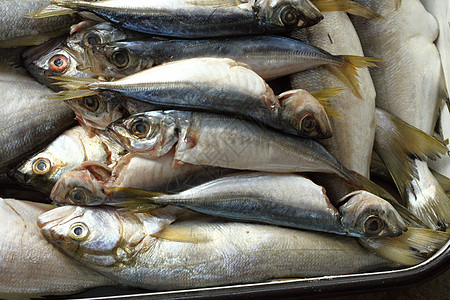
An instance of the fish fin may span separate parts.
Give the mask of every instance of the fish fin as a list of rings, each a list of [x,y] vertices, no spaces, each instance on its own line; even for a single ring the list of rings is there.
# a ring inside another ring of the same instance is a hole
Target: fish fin
[[[13,39],[0,41],[0,48],[12,48],[24,46],[32,46],[41,44],[50,39],[53,38],[61,36],[67,34],[68,32],[67,28],[63,28],[65,29],[61,29],[44,33],[44,34],[29,36],[22,37]]]
[[[55,92],[53,97],[49,97],[49,99],[54,100],[68,100],[85,97],[94,95],[98,94],[98,92],[89,90],[64,90],[56,93]]]
[[[35,12],[31,13],[26,16],[27,18],[38,19],[52,17],[56,16],[67,15],[77,13],[73,9],[59,6],[57,5],[51,4],[44,8]]]
[[[346,89],[340,88],[330,88],[317,91],[316,91],[309,93],[314,97],[321,103],[324,108],[326,113],[328,116],[337,117],[342,117],[344,116],[340,115],[339,111],[329,105],[329,103],[333,98],[337,94]]]
[[[413,189],[411,185],[412,181],[415,176],[415,170],[411,160],[416,159],[424,161],[428,159],[435,159],[448,151],[447,147],[436,139],[422,131],[406,123],[381,109],[377,109],[377,121],[374,145],[375,152],[378,154],[388,169],[400,193],[405,197],[405,187],[409,190]]]
[[[347,83],[353,92],[357,97],[362,98],[360,88],[360,83],[358,79],[359,76],[357,70],[358,68],[371,67],[376,66],[375,62],[379,62],[384,61],[381,59],[368,57],[347,55],[341,55],[342,63],[341,65],[327,65],[329,70],[340,79]]]
[[[349,0],[312,0],[312,3],[322,12],[342,11],[346,11],[347,13],[359,16],[370,19],[384,18],[381,15],[367,8],[356,2]]]
[[[450,193],[450,178],[447,177],[431,169],[430,170],[432,174],[438,182],[439,184],[444,190],[447,194]]]
[[[196,6],[206,6],[216,8],[221,8],[237,6],[243,4],[247,3],[249,1],[233,0],[193,0],[191,1],[186,1],[187,4],[190,4]]]
[[[377,255],[383,258],[393,261],[402,265],[411,266],[422,262],[429,258],[437,251],[445,245],[450,238],[450,234],[446,232],[437,231],[429,229],[409,227],[407,231],[402,233],[402,235],[395,237],[374,238],[366,239],[360,238],[359,241],[364,247]]]
[[[402,0],[395,0],[395,9],[398,10],[400,8]]]
[[[211,241],[211,237],[201,231],[198,230],[194,232],[190,226],[183,226],[177,225],[175,226],[168,226],[163,230],[157,233],[151,235],[157,238],[162,239],[178,242],[187,243],[203,243]]]
[[[154,198],[159,196],[166,195],[164,193],[154,192],[139,189],[123,187],[106,187],[105,191],[108,195],[113,205],[135,212],[143,213],[144,212],[148,212],[166,205]]]

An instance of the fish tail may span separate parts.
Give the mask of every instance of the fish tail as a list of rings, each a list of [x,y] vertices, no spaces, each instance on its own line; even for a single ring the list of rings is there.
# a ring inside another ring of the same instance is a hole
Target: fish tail
[[[329,105],[329,101],[331,101],[335,95],[344,90],[343,88],[330,88],[317,91],[316,91],[309,93],[314,97],[321,103],[324,108],[327,115],[329,116],[338,117],[342,117],[342,115],[340,115],[339,111]]]
[[[164,193],[154,192],[132,188],[120,187],[110,187],[105,189],[109,195],[109,199],[113,202],[113,205],[135,212],[143,213],[148,212],[166,205],[160,200],[157,197],[165,195]]]
[[[432,255],[446,244],[450,237],[449,233],[422,228],[408,227],[407,231],[402,233],[402,235],[395,237],[372,238],[368,239],[360,238],[359,242],[367,249],[381,257],[392,261],[402,265],[409,266],[415,265],[424,261],[432,256]]]
[[[400,8],[402,0],[395,0],[395,7],[397,11],[399,8]]]
[[[343,11],[347,12],[347,13],[359,16],[370,19],[384,18],[381,15],[363,6],[356,2],[349,0],[312,0],[313,4],[322,12]]]
[[[414,176],[414,169],[411,159],[417,159],[422,161],[439,158],[440,156],[448,151],[447,147],[436,139],[422,131],[412,126],[381,109],[376,109],[377,120],[374,147],[376,152],[382,160],[388,169],[397,187],[402,194],[404,187],[412,190],[411,181]]]
[[[98,94],[98,91],[95,91],[95,86],[91,85],[98,82],[98,80],[94,78],[76,78],[60,76],[54,76],[48,78],[58,81],[52,84],[60,86],[68,90],[64,90],[54,94],[56,96],[49,99],[58,100],[68,100],[77,98],[82,97],[94,95]]]
[[[52,2],[56,4],[58,6],[62,6],[70,8],[75,8],[81,6],[89,7],[91,5],[90,1],[78,0],[52,0]],[[101,2],[101,0],[99,1],[93,1],[96,2]]]
[[[27,18],[38,19],[52,17],[72,14],[77,12],[73,10],[73,9],[52,4],[47,6],[42,9],[35,12],[31,13],[26,16]]]
[[[447,177],[431,169],[430,170],[432,174],[439,184],[444,190],[447,195],[449,195],[450,193],[450,178]]]
[[[336,75],[348,83],[349,86],[357,97],[362,98],[360,88],[360,83],[358,79],[359,75],[357,69],[367,67],[377,66],[374,62],[379,62],[384,60],[381,59],[368,57],[347,55],[341,55],[342,64],[338,65],[332,65],[337,69],[331,68],[330,70]],[[338,72],[333,72],[334,69]]]

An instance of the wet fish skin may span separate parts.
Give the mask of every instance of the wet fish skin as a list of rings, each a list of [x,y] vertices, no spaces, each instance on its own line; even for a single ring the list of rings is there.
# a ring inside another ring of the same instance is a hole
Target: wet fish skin
[[[310,180],[302,176],[291,174],[280,174],[261,172],[245,173],[223,177],[175,194],[170,195],[125,188],[109,188],[110,194],[109,200],[112,204],[126,207],[138,212],[149,211],[161,205],[175,205],[210,215],[243,221],[251,221],[295,228],[334,233],[359,237],[376,237],[397,236],[407,229],[405,224],[400,216],[388,202],[365,191],[357,191],[346,196],[345,203],[339,206],[339,210],[331,204],[323,187],[317,185]]]
[[[0,279],[0,298],[5,299],[14,299],[35,298],[46,295],[64,295],[80,292],[88,288],[103,286],[119,285],[106,277],[88,268],[84,267],[48,243],[41,234],[36,222],[38,216],[54,208],[52,205],[38,203],[12,199],[0,199],[0,230],[2,238],[0,240],[0,268],[2,272]]]
[[[61,132],[73,124],[73,113],[62,103],[57,103],[46,98],[52,95],[52,91],[38,83],[26,74],[24,69],[3,65],[0,67],[0,88],[3,92],[1,100],[2,108],[0,111],[0,143],[1,147],[0,156],[0,173],[5,173],[13,166],[25,158],[25,156],[43,147]]]
[[[2,17],[2,24],[4,24],[0,29],[0,45],[6,46],[11,43],[16,39],[23,39],[23,45],[30,45],[46,36],[48,38],[56,36],[55,31],[67,30],[72,24],[76,22],[76,18],[68,15],[60,16],[44,19],[33,19],[27,18],[27,14],[31,13],[52,3],[50,0],[34,0],[36,1],[20,0],[12,1],[6,0],[2,0],[0,7],[0,14]]]
[[[252,36],[248,37],[234,37],[215,39],[187,40],[154,38],[146,40],[117,42],[88,47],[85,54],[88,59],[83,62],[92,74],[119,77],[123,77],[166,62],[198,57],[226,57],[246,64],[266,81],[326,64],[341,65],[345,62],[341,57],[332,55],[327,52],[293,39],[279,36]],[[116,60],[116,55],[121,61]]]
[[[38,223],[45,237],[70,256],[106,275],[124,284],[155,290],[169,290],[261,281],[277,278],[329,275],[351,273],[389,267],[391,263],[374,255],[360,247],[353,238],[255,224],[192,221],[188,220],[172,223],[176,219],[165,216],[150,217],[145,215],[115,210],[114,208],[76,207],[66,206],[58,208],[40,216]],[[73,234],[75,227],[78,235]],[[97,224],[102,223],[102,230]]]
[[[205,1],[196,1],[174,0],[166,1],[158,0],[149,2],[140,0],[134,1],[132,8],[127,1],[105,1],[97,2],[66,0],[56,0],[56,4],[77,10],[85,10],[90,11],[112,22],[132,30],[149,34],[168,36],[193,38],[270,33],[281,32],[291,30],[296,27],[312,26],[321,20],[322,16],[315,6],[309,0],[291,0],[287,1],[265,0],[253,0],[243,3],[232,1],[231,3],[225,2],[213,3]],[[175,18],[179,22],[172,22]]]
[[[10,171],[10,176],[14,178],[22,184],[31,186],[36,189],[44,193],[49,194],[53,186],[62,174],[73,167],[87,160],[94,160],[108,164],[112,163],[111,159],[121,155],[113,149],[104,144],[106,142],[97,136],[89,138],[83,128],[77,126],[63,133],[44,149]]]

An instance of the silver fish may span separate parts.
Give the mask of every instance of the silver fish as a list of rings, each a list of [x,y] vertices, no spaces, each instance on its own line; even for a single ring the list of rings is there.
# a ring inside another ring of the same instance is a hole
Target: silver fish
[[[226,176],[175,194],[170,195],[126,188],[117,188],[113,187],[107,203],[111,203],[133,209],[133,211],[148,211],[160,206],[171,205],[183,207],[202,213],[231,219],[257,222],[302,229],[306,229],[359,237],[374,237],[397,236],[407,229],[401,217],[388,202],[365,191],[354,192],[341,199],[339,208],[334,207],[330,202],[323,187],[302,176],[290,174],[281,174],[258,172]],[[129,200],[120,201],[124,198]]]
[[[328,124],[323,125],[322,117],[316,120],[314,126],[305,130],[303,120],[308,115],[308,119],[314,118],[313,114],[304,114],[301,110],[302,105],[300,97],[291,98],[290,110],[282,109],[279,101],[272,90],[263,79],[245,65],[226,58],[194,58],[165,64],[137,73],[115,81],[108,82],[92,80],[86,80],[58,77],[61,86],[78,86],[77,90],[62,91],[58,94],[57,99],[65,100],[102,93],[102,91],[115,91],[124,96],[133,98],[145,102],[171,108],[178,107],[232,114],[257,121],[272,127],[286,132],[303,136],[324,137],[330,137],[331,130],[323,130]],[[313,97],[306,92],[302,92],[296,96]],[[296,109],[297,105],[301,109]]]
[[[49,194],[53,186],[61,175],[73,167],[80,164],[85,161],[94,160],[108,164],[113,164],[122,154],[123,149],[114,149],[113,146],[107,144],[107,141],[97,136],[90,138],[80,125],[63,133],[43,150],[37,153],[10,172],[11,176],[23,184],[28,185],[44,193]]]
[[[0,156],[0,173],[7,172],[10,168],[24,159],[26,155],[41,149],[49,142],[64,130],[73,124],[73,114],[64,103],[57,103],[47,98],[52,95],[52,91],[38,83],[26,74],[25,70],[18,68],[5,65],[0,66],[0,88],[2,92],[0,115],[0,143],[1,147]]]
[[[188,40],[155,38],[146,40],[116,42],[89,47],[86,50],[86,59],[81,64],[86,71],[96,75],[123,77],[160,64],[172,61],[200,57],[206,57],[229,58],[246,64],[266,81],[320,66],[325,65],[335,69],[348,79],[349,84],[359,88],[357,78],[354,70],[361,67],[371,65],[370,62],[376,59],[345,55],[333,55],[319,48],[314,47],[294,39],[278,36],[251,36],[249,37],[235,37],[215,39]]]
[[[145,214],[136,214],[104,207],[63,206],[39,216],[38,222],[44,236],[51,242],[67,254],[84,264],[124,284],[155,290],[168,290],[222,285],[227,284],[257,282],[277,278],[320,276],[352,273],[391,267],[392,263],[376,256],[365,250],[353,238],[321,233],[307,232],[265,225],[239,223],[209,222],[192,220],[176,221],[177,217],[165,212],[154,213],[150,216]]]
[[[46,295],[57,295],[78,293],[88,288],[103,286],[118,285],[111,280],[88,268],[81,265],[48,243],[41,234],[36,222],[38,216],[54,208],[50,205],[12,199],[0,199],[0,232],[1,236],[0,243],[0,267],[2,274],[0,278],[0,298],[5,299],[14,299],[35,298]]]
[[[132,5],[126,1],[120,1],[108,0],[97,2],[74,0],[54,0],[56,4],[61,6],[63,11],[68,8],[80,11],[90,11],[103,18],[129,29],[144,33],[157,35],[194,38],[284,32],[299,27],[312,26],[323,18],[319,10],[308,0],[252,0],[248,1],[224,0],[220,1],[188,0],[157,0],[151,1],[135,0]],[[50,17],[53,13],[37,12],[36,17]],[[61,14],[57,10],[55,14]]]
[[[371,73],[377,92],[376,105],[410,125],[431,135],[435,126],[438,110],[441,100],[445,95],[443,75],[439,53],[434,43],[439,33],[436,19],[427,12],[419,0],[403,0],[401,5],[397,10],[393,1],[383,2],[368,0],[358,0],[357,2],[383,15],[385,19],[373,21],[356,18],[352,20],[358,33],[366,55],[379,57],[386,60],[379,64],[379,68],[372,69]],[[402,177],[402,182],[409,182],[405,185],[398,186],[409,209],[427,224],[431,228],[445,228],[450,222],[448,208],[449,199],[428,168],[427,162],[414,159],[411,163],[409,178]],[[418,143],[413,140],[409,143]]]

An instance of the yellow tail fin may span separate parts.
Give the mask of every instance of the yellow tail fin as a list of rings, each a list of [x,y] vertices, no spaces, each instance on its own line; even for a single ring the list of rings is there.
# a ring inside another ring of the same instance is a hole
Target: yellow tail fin
[[[324,108],[327,115],[329,116],[338,117],[342,117],[339,112],[331,106],[330,107],[329,103],[333,98],[336,95],[340,92],[344,90],[343,88],[330,88],[326,89],[312,92],[310,94],[314,97],[321,103]]]
[[[450,237],[450,233],[420,228],[409,227],[407,231],[402,233],[402,235],[395,237],[359,239],[359,242],[365,247],[379,256],[403,265],[410,266],[420,263],[431,257],[432,255],[446,244]]]
[[[349,0],[312,0],[313,4],[322,12],[341,11],[346,11],[347,13],[359,16],[370,19],[383,18],[381,15],[363,6],[356,2]]]
[[[46,7],[33,13],[28,14],[26,18],[31,18],[36,19],[52,17],[56,16],[67,15],[72,14],[77,12],[73,10],[74,9],[59,6],[57,5],[50,5]]]

